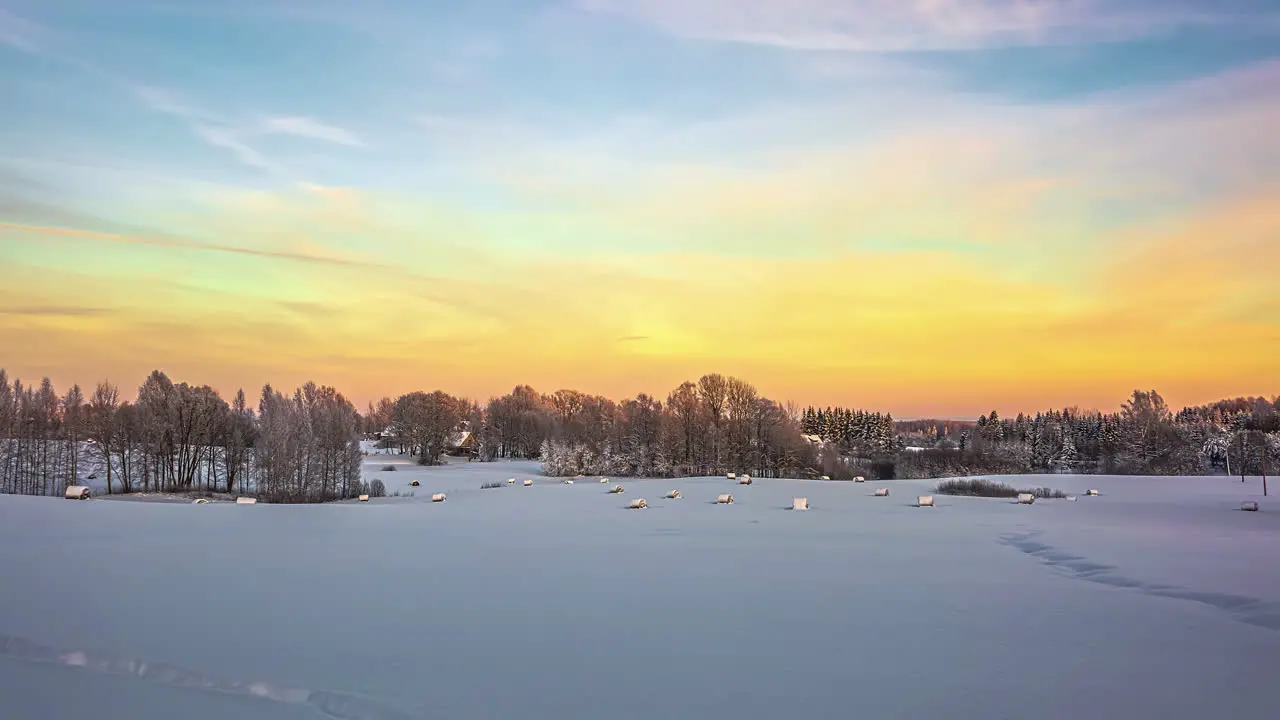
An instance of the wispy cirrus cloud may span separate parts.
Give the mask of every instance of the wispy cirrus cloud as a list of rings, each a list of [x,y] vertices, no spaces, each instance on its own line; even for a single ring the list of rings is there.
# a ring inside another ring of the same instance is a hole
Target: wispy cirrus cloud
[[[187,122],[192,133],[208,145],[229,151],[240,162],[249,167],[265,171],[274,176],[285,177],[290,174],[280,163],[269,158],[258,146],[260,141],[272,136],[288,136],[367,150],[370,146],[355,133],[307,116],[261,114],[247,117],[212,112],[192,103],[173,91],[148,85],[133,85],[131,89],[135,97],[151,110],[180,118]]]
[[[352,147],[367,148],[367,143],[355,134],[347,130],[321,122],[313,118],[298,116],[274,116],[262,118],[256,125],[252,125],[247,129],[251,134],[274,135],[288,135],[300,138],[318,140]]]
[[[1234,3],[1234,7],[1222,8],[1189,0],[1047,0],[1039,3],[1026,0],[794,0],[790,2],[765,2],[758,0],[705,0],[695,3],[682,0],[576,0],[576,6],[585,11],[640,22],[678,36],[708,40],[762,45],[801,50],[829,50],[883,52],[926,50],[962,50],[995,47],[1082,44],[1132,39],[1191,25],[1248,23],[1255,28],[1261,22],[1276,25],[1277,12],[1261,10],[1257,3]]]

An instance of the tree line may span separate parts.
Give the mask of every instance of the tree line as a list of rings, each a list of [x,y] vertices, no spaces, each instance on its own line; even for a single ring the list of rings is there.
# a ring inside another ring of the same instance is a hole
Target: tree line
[[[135,401],[122,400],[118,386],[101,381],[87,400],[78,384],[59,397],[48,378],[37,388],[13,380],[0,368],[0,492],[59,496],[69,486],[89,480],[100,480],[109,494],[141,492],[217,492],[254,495],[269,502],[318,502],[351,497],[369,490],[361,481],[360,415],[337,390],[308,383],[288,397],[265,386],[255,413],[241,389],[229,404],[212,388],[172,382],[162,371],[154,371],[138,388]]]
[[[751,383],[732,377],[709,373],[695,382],[684,382],[662,400],[644,393],[620,402],[604,397],[566,389],[545,395],[524,384],[508,394],[490,399],[485,406],[440,392],[417,392],[371,403],[366,412],[366,431],[382,435],[381,446],[415,454],[424,465],[436,463],[449,440],[462,430],[475,434],[478,458],[484,462],[501,458],[541,459],[547,475],[606,474],[616,476],[659,476],[716,474],[732,471],[774,476],[804,472],[811,464],[815,450],[803,438],[795,410],[762,396]]]
[[[475,439],[478,460],[536,459],[548,475],[691,476],[746,472],[762,477],[896,478],[1044,472],[1191,474],[1220,471],[1249,475],[1280,466],[1280,399],[1240,398],[1172,412],[1157,391],[1136,391],[1117,413],[1061,409],[1006,419],[993,412],[972,421],[896,421],[887,413],[837,407],[802,409],[769,399],[745,380],[713,373],[679,385],[663,399],[642,393],[622,401],[566,389],[545,395],[524,384],[483,404],[440,391],[419,391],[370,403],[362,415],[338,390],[309,383],[287,395],[265,386],[254,407],[241,389],[228,403],[213,388],[172,382],[161,370],[151,373],[128,401],[114,384],[102,381],[87,397],[78,385],[60,394],[49,380],[26,386],[0,369],[0,492],[55,495],[88,477],[114,492],[215,492],[252,495],[273,502],[319,502],[381,492],[361,480],[361,437],[433,465],[468,432]]]
[[[1206,474],[1225,470],[1228,474],[1257,475],[1280,468],[1280,398],[1237,398],[1183,409],[1175,414],[1157,391],[1136,391],[1117,413],[1088,412],[1077,409],[1048,410],[1011,419],[1001,418],[996,411],[980,416],[974,424],[933,423],[936,433],[927,451],[900,453],[896,470],[901,477],[930,477],[1000,473],[1068,472],[1087,473],[1166,475]]]

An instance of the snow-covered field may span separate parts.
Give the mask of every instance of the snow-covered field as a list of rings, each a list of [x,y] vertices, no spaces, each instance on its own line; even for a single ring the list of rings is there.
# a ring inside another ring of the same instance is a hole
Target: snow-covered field
[[[369,720],[412,718],[1049,718],[1274,719],[1280,704],[1280,572],[1280,501],[1260,497],[1260,482],[1217,478],[1030,477],[1008,479],[1018,486],[1052,485],[1080,495],[1079,501],[1041,501],[1026,507],[1004,500],[937,497],[936,508],[911,507],[932,481],[892,481],[890,498],[872,498],[876,484],[765,479],[745,488],[723,479],[623,480],[627,492],[613,496],[593,477],[567,485],[540,475],[536,463],[459,464],[418,469],[405,457],[395,473],[376,470],[389,458],[373,456],[368,469],[394,492],[419,479],[415,497],[314,506],[156,504],[0,496],[0,716],[10,720],[78,718],[358,718]],[[797,495],[810,498],[809,512],[785,510]],[[481,491],[480,484],[510,478],[516,486]],[[648,511],[624,510],[638,496],[650,502]],[[1261,501],[1261,512],[1240,512],[1245,499]],[[733,506],[713,504],[724,491],[736,496]],[[681,489],[681,500],[662,499],[667,489]],[[445,504],[430,503],[432,492],[448,493]]]

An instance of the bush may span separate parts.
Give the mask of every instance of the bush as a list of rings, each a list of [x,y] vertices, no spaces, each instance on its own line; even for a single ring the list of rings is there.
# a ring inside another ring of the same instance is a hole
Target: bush
[[[386,496],[386,489],[384,483],[379,479],[374,479],[369,483],[368,493],[371,498],[380,498]]]
[[[482,484],[481,489],[495,489],[503,487],[503,483],[494,482],[491,482]]]
[[[1039,499],[1059,499],[1067,497],[1065,493],[1059,490],[1049,488],[1019,489],[994,481],[982,479],[965,479],[963,480],[950,480],[938,484],[935,489],[936,493],[944,495],[995,498],[1015,498],[1020,494],[1032,494]]]
[[[1060,490],[1044,487],[1026,490],[1022,492],[1029,492],[1039,499],[1065,499],[1068,495]]]
[[[392,465],[384,465],[381,469],[382,471],[387,472],[395,471],[397,470],[396,466]]]

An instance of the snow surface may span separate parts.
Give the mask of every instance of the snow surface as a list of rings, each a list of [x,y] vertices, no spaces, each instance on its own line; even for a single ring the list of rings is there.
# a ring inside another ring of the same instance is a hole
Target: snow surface
[[[745,487],[721,478],[626,481],[622,496],[595,482],[566,485],[540,475],[537,463],[465,463],[420,469],[401,457],[397,472],[379,472],[387,456],[371,456],[365,465],[394,492],[419,479],[414,497],[314,506],[134,503],[0,496],[0,713],[7,720],[78,718],[362,718],[733,718],[828,717],[907,718],[1276,718],[1280,689],[1273,676],[1280,663],[1280,501],[1262,497],[1259,479],[1034,476],[1004,479],[1017,486],[1053,485],[1079,496],[1078,502],[1043,500],[1027,507],[1005,500],[936,496],[937,508],[911,507],[935,482],[852,483],[759,479]],[[793,497],[808,497],[811,511],[788,511]],[[1242,500],[1259,500],[1260,512],[1240,512]],[[635,497],[648,500],[647,511],[625,510]],[[735,505],[714,505],[721,492],[733,493]],[[448,493],[447,503],[430,504],[432,492]],[[871,497],[883,485],[891,497]]]

